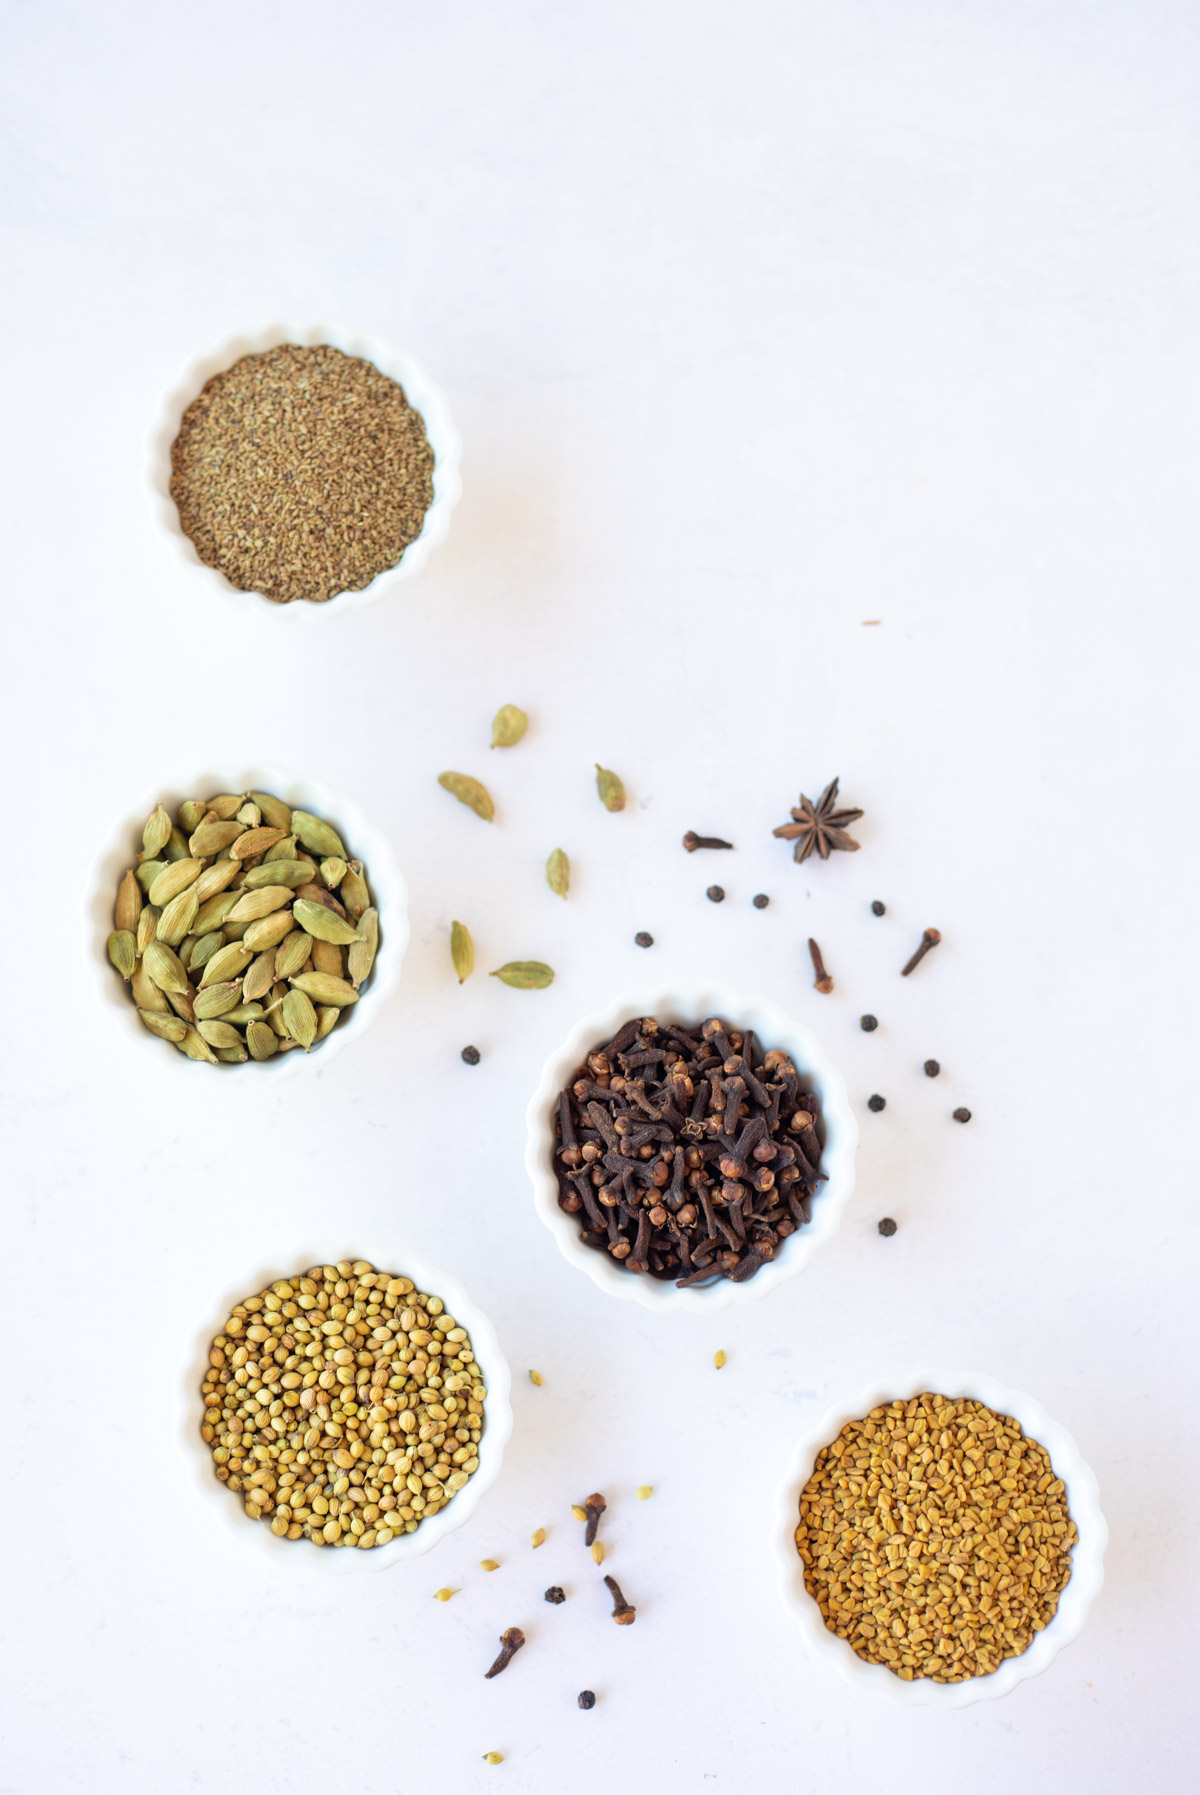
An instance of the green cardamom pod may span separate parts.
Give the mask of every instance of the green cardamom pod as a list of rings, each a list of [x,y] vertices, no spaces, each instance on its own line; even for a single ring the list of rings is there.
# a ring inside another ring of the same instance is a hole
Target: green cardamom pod
[[[143,1025],[152,1034],[162,1039],[176,1044],[182,1041],[187,1031],[187,1024],[181,1019],[169,1013],[164,1014],[140,1008],[137,1013]]]
[[[337,945],[350,945],[359,939],[355,926],[322,904],[297,896],[292,912],[296,922],[309,934],[320,940]]]
[[[511,704],[506,704],[500,708],[493,719],[491,748],[515,746],[522,738],[528,728],[528,716],[521,708]]]
[[[182,891],[163,908],[158,921],[156,932],[157,939],[176,949],[192,929],[199,908],[194,887]]]
[[[127,870],[120,883],[114,909],[114,928],[119,931],[135,931],[143,905],[143,895],[133,870]]]
[[[264,863],[275,861],[290,861],[295,858],[297,839],[294,834],[286,834],[278,841],[264,854]]]
[[[147,820],[143,830],[142,861],[151,860],[160,856],[171,836],[172,826],[170,816],[160,802]]]
[[[604,806],[609,812],[618,812],[624,809],[626,801],[625,789],[619,775],[595,763],[597,791]]]
[[[342,978],[346,976],[345,956],[347,951],[345,947],[333,944],[315,937],[311,937],[311,963],[313,970]]]
[[[188,1024],[194,1024],[196,1019],[190,984],[186,991],[181,992],[170,990],[165,993],[168,1003],[177,1016],[182,1017]]]
[[[152,981],[143,964],[138,965],[131,979],[131,994],[139,1010],[160,1013],[169,1013],[170,1007],[167,998]]]
[[[196,882],[198,900],[203,905],[212,897],[225,891],[240,876],[241,868],[237,861],[227,858],[220,858],[203,871]]]
[[[196,993],[193,1007],[196,1020],[209,1020],[224,1016],[241,1005],[242,992],[240,978],[232,978],[226,982],[203,987]]]
[[[227,920],[234,923],[255,921],[291,904],[293,896],[291,886],[273,883],[263,886],[258,886],[245,891],[228,913]]]
[[[319,869],[321,877],[327,889],[336,890],[345,876],[348,869],[346,859],[334,855],[322,861]]]
[[[223,931],[218,928],[200,936],[192,950],[187,962],[188,975],[193,976],[204,967],[225,944]]]
[[[168,864],[155,879],[149,890],[150,902],[158,906],[164,906],[181,892],[197,881],[204,869],[202,859],[189,857]]]
[[[221,1013],[221,1020],[232,1025],[244,1026],[252,1022],[262,1020],[264,1015],[263,1005],[257,1002],[247,1004],[241,1004]]]
[[[275,1033],[265,1022],[255,1021],[248,1025],[246,1032],[246,1044],[252,1058],[257,1061],[266,1060],[277,1051],[278,1043]]]
[[[291,827],[304,847],[319,859],[334,856],[345,859],[349,858],[339,835],[328,823],[306,811],[293,810]]]
[[[135,876],[143,892],[148,893],[158,875],[164,871],[169,863],[165,860],[157,859],[140,863],[136,869]]]
[[[316,1011],[318,1022],[316,1040],[323,1040],[336,1025],[341,1013],[339,1008],[332,1006],[324,1006],[318,1005]]]
[[[279,910],[247,925],[232,925],[244,929],[243,944],[254,953],[259,953],[276,945],[294,930],[295,924],[290,910]]]
[[[156,986],[168,994],[174,992],[182,994],[188,991],[189,987],[186,973],[173,949],[161,941],[155,940],[148,944],[143,957],[143,965]]]
[[[439,775],[438,784],[485,821],[490,822],[494,819],[494,804],[485,787],[476,779],[468,775],[450,771]]]
[[[177,825],[182,831],[190,836],[200,825],[207,811],[208,806],[198,800],[186,800],[180,805],[176,819]]]
[[[204,936],[213,930],[218,930],[225,921],[230,911],[238,901],[238,893],[226,890],[218,893],[206,901],[201,900],[194,925],[196,932]],[[199,880],[196,889],[199,897]]]
[[[163,851],[163,856],[169,862],[177,862],[189,858],[189,849],[187,843],[187,839],[178,828],[173,828]]]
[[[377,951],[379,938],[379,922],[377,909],[369,908],[359,920],[357,927],[358,938],[349,948],[347,956],[347,972],[354,987],[358,989],[370,974]]]
[[[154,905],[147,905],[142,911],[139,917],[136,932],[136,948],[139,958],[143,955],[149,942],[157,938],[157,929],[161,912]]]
[[[191,1059],[216,1064],[216,1056],[208,1044],[194,1028],[187,1028],[183,1039],[176,1044],[181,1052]]]
[[[190,835],[188,845],[192,855],[203,858],[219,855],[245,832],[244,825],[235,820],[225,821],[202,822]]]
[[[451,930],[451,954],[453,969],[457,973],[460,985],[470,976],[474,968],[474,946],[472,938],[467,926],[457,921],[452,921]]]
[[[303,991],[293,987],[284,999],[281,1007],[283,1020],[290,1036],[299,1043],[306,1051],[310,1050],[317,1034],[317,1015],[310,998]]]
[[[339,898],[348,915],[357,921],[372,902],[361,861],[350,861],[339,887]]]
[[[249,891],[257,890],[270,886],[285,886],[292,890],[311,881],[312,865],[307,859],[302,861],[292,860],[265,861],[259,866],[250,868],[245,872],[243,889]]]
[[[561,848],[555,848],[547,859],[545,870],[546,880],[552,892],[565,899],[568,895],[570,875],[570,865],[568,857]]]
[[[282,840],[285,832],[271,826],[261,826],[257,828],[245,830],[231,845],[231,852],[234,858],[240,861],[248,860],[266,852]]]
[[[208,961],[204,967],[200,982],[202,989],[228,980],[240,980],[255,955],[245,947],[244,942],[232,942],[217,951]]]
[[[293,987],[301,989],[317,1004],[341,1008],[356,1003],[359,996],[351,984],[334,976],[313,971],[293,976],[290,982]]]
[[[216,1048],[216,1056],[219,1061],[230,1063],[247,1063],[249,1056],[244,1047],[233,1048]]]
[[[222,794],[209,800],[205,812],[219,820],[232,820],[244,801],[244,794]]]
[[[131,979],[137,964],[136,938],[130,930],[117,930],[108,935],[107,946],[108,958],[123,980],[127,982]]]
[[[242,1048],[242,1039],[237,1029],[224,1020],[210,1019],[202,1019],[197,1022],[197,1030],[205,1041],[214,1049],[229,1048]]]
[[[301,930],[296,930],[287,935],[275,950],[275,977],[284,981],[302,970],[311,957],[314,939]]]
[[[263,820],[260,807],[251,799],[246,799],[236,813],[236,820],[248,828],[256,828],[262,825]]]
[[[508,963],[489,974],[500,979],[504,984],[517,989],[544,989],[554,982],[554,972],[548,965],[535,961],[518,961]]]
[[[269,948],[259,955],[248,968],[243,979],[243,1002],[248,1003],[253,1002],[265,996],[275,982],[276,948]]]
[[[288,805],[272,795],[254,791],[249,796],[258,807],[265,822],[289,834],[292,829],[292,811]]]

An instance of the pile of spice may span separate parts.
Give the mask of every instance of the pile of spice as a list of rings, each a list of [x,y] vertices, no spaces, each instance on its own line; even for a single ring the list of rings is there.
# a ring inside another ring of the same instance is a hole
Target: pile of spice
[[[327,1546],[380,1547],[445,1507],[478,1469],[486,1392],[467,1331],[446,1313],[441,1298],[417,1291],[411,1279],[377,1271],[369,1262],[340,1262],[279,1282],[237,1304],[212,1345],[202,1391],[205,1408],[201,1436],[211,1447],[217,1478],[242,1497],[248,1518],[265,1521],[275,1535]]]
[[[184,530],[203,562],[218,569],[237,588],[258,593],[275,602],[322,601],[365,586],[396,563],[420,533],[433,495],[433,457],[421,415],[410,406],[402,387],[369,362],[327,345],[309,347],[288,344],[246,357],[210,380],[186,411],[172,449],[170,489]]]
[[[592,1050],[557,1103],[554,1160],[561,1209],[579,1217],[582,1241],[635,1271],[685,1287],[723,1277],[742,1283],[772,1260],[782,1240],[811,1219],[811,1197],[822,1180],[816,1099],[802,1090],[798,1069],[780,1049],[764,1052],[754,1032],[737,1030],[716,1017],[687,1028],[645,1017],[629,1021],[612,1039]]]
[[[261,1061],[298,1047],[308,1052],[331,1032],[371,974],[379,942],[379,921],[362,861],[349,858],[340,836],[327,821],[262,792],[184,801],[174,821],[160,803],[146,822],[136,867],[128,868],[118,886],[107,956],[129,988],[144,1027],[192,1059],[211,1063]]]
[[[1016,1421],[972,1400],[926,1393],[879,1408],[846,1426],[821,1452],[800,1500],[800,1523],[795,1536],[809,1594],[816,1599],[828,1629],[847,1641],[860,1658],[885,1666],[906,1681],[921,1677],[952,1684],[995,1671],[1003,1659],[1019,1656],[1053,1617],[1070,1575],[1070,1554],[1077,1538],[1064,1490],[1042,1445],[1024,1435]]]

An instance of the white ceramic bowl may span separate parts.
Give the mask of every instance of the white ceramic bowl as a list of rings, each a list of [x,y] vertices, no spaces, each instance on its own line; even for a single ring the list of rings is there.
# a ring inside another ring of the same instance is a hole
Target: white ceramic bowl
[[[1009,1693],[1020,1681],[1044,1672],[1061,1649],[1077,1637],[1103,1581],[1103,1558],[1109,1532],[1099,1506],[1098,1484],[1072,1436],[1026,1394],[1006,1388],[987,1375],[933,1370],[887,1378],[833,1408],[798,1445],[780,1498],[774,1542],[784,1601],[802,1628],[810,1655],[822,1658],[848,1682],[904,1705],[954,1709]],[[956,1684],[939,1684],[927,1678],[906,1682],[885,1667],[861,1660],[848,1643],[827,1629],[817,1603],[805,1587],[803,1568],[794,1540],[801,1495],[814,1471],[817,1455],[851,1421],[865,1417],[871,1409],[926,1392],[979,1401],[997,1413],[1013,1417],[1026,1435],[1045,1447],[1056,1476],[1064,1481],[1070,1513],[1079,1539],[1073,1550],[1071,1574],[1054,1617],[1019,1657],[1006,1659],[995,1672]]]
[[[192,566],[202,569],[218,590],[242,604],[258,601],[284,613],[341,613],[373,602],[401,581],[418,574],[447,533],[452,512],[461,492],[460,464],[461,446],[444,398],[417,361],[374,338],[328,325],[301,325],[285,322],[254,332],[230,337],[213,351],[192,361],[167,397],[151,440],[148,474],[156,519],[162,532],[174,542]],[[408,546],[397,566],[385,570],[361,590],[343,592],[324,602],[296,601],[281,605],[233,586],[219,570],[205,565],[181,527],[176,505],[170,491],[171,451],[186,410],[208,381],[248,355],[258,354],[287,343],[308,347],[326,345],[371,362],[380,372],[401,385],[411,406],[421,414],[434,456],[433,497],[418,537]]]
[[[271,1265],[249,1270],[215,1297],[207,1319],[194,1338],[183,1378],[179,1441],[187,1473],[199,1497],[231,1535],[274,1560],[326,1575],[383,1569],[423,1555],[469,1519],[487,1489],[496,1481],[513,1424],[510,1402],[511,1376],[490,1320],[473,1303],[456,1279],[407,1250],[372,1252],[356,1241],[350,1248],[291,1254]],[[210,1449],[201,1436],[204,1408],[200,1392],[211,1345],[233,1306],[278,1279],[302,1276],[310,1266],[366,1258],[378,1269],[412,1279],[419,1290],[442,1299],[448,1312],[467,1330],[486,1385],[485,1423],[479,1449],[479,1468],[446,1506],[411,1533],[369,1550],[319,1547],[304,1539],[290,1540],[273,1535],[268,1524],[248,1519],[238,1496],[216,1479]]]
[[[601,1011],[579,1021],[559,1050],[549,1057],[528,1108],[526,1161],[538,1214],[554,1236],[562,1255],[606,1292],[654,1310],[708,1312],[765,1296],[805,1267],[819,1246],[834,1235],[853,1187],[858,1128],[842,1078],[810,1031],[773,1003],[718,985],[696,984],[618,998]],[[717,1015],[736,1028],[752,1028],[766,1050],[781,1048],[794,1059],[803,1087],[819,1099],[818,1131],[823,1141],[821,1167],[827,1177],[813,1198],[812,1222],[785,1239],[776,1258],[741,1285],[724,1278],[710,1286],[681,1289],[647,1275],[628,1272],[606,1254],[583,1244],[576,1219],[558,1207],[558,1185],[553,1166],[554,1114],[559,1094],[588,1052],[613,1036],[626,1021],[646,1014],[684,1026]]]
[[[114,828],[108,846],[99,851],[90,868],[85,909],[85,949],[97,996],[128,1039],[156,1053],[161,1061],[210,1078],[219,1074],[211,1065],[191,1061],[170,1044],[151,1035],[141,1024],[128,987],[107,960],[106,943],[113,926],[113,907],[119,882],[126,869],[135,865],[145,821],[160,799],[173,816],[181,801],[227,792],[260,790],[329,820],[338,831],[352,856],[362,860],[380,919],[380,943],[371,976],[362,989],[359,1001],[311,1053],[296,1050],[228,1070],[234,1076],[294,1077],[301,1067],[329,1065],[330,1057],[362,1034],[397,985],[410,934],[407,888],[385,837],[369,823],[357,806],[318,782],[295,779],[272,767],[242,768],[218,765],[183,783],[158,787]]]

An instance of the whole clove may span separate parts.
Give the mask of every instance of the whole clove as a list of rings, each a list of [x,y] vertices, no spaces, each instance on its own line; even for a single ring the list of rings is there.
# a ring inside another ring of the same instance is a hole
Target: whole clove
[[[809,938],[808,945],[814,971],[814,989],[823,994],[830,994],[834,988],[834,982],[824,964],[820,948],[814,938]]]
[[[494,1662],[485,1675],[485,1679],[489,1679],[497,1675],[505,1669],[517,1652],[526,1642],[524,1633],[520,1628],[510,1627],[501,1636],[501,1650]]]
[[[933,928],[927,928],[923,933],[922,940],[920,945],[902,969],[901,976],[908,976],[931,949],[939,943],[941,939],[940,932]]]
[[[584,1542],[586,1546],[591,1547],[595,1541],[600,1517],[607,1505],[604,1496],[597,1492],[586,1498],[584,1506],[586,1517],[586,1524]]]
[[[590,1690],[584,1690],[579,1693],[577,1700],[577,1704],[580,1709],[585,1711],[593,1709],[596,1703],[596,1697],[594,1692]]]
[[[719,838],[703,836],[689,830],[683,837],[683,845],[689,853],[702,849],[731,850],[734,844]]]
[[[636,1609],[627,1602],[619,1586],[613,1577],[606,1575],[604,1581],[609,1590],[614,1602],[612,1617],[617,1624],[622,1625],[632,1624],[636,1617]]]
[[[544,1600],[553,1605],[560,1605],[566,1600],[565,1593],[561,1586],[551,1586],[544,1592]]]
[[[688,1287],[727,1278],[741,1283],[772,1261],[788,1236],[811,1220],[811,1200],[823,1180],[816,1098],[802,1091],[800,1073],[783,1051],[765,1051],[755,1035],[714,1018],[684,1027],[641,1016],[591,1051],[558,1099],[553,1122],[560,1208],[577,1219],[582,1241],[632,1271]]]

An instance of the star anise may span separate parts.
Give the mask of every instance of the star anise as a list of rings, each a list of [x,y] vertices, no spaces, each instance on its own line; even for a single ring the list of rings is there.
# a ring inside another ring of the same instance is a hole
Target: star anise
[[[839,782],[836,777],[826,788],[815,805],[801,794],[799,805],[791,810],[792,822],[773,829],[773,837],[795,841],[794,858],[800,864],[816,849],[822,859],[828,859],[831,850],[857,851],[860,845],[846,831],[846,827],[864,814],[861,809],[835,809]]]

